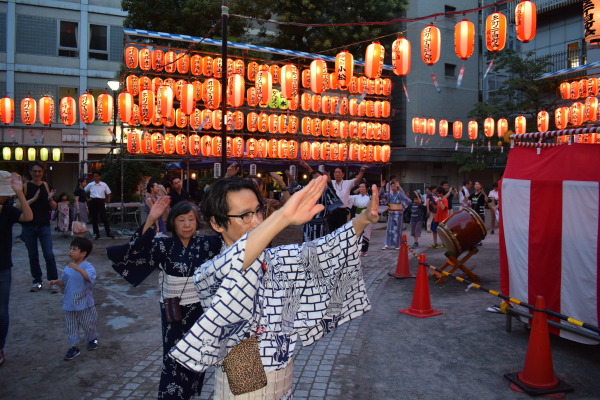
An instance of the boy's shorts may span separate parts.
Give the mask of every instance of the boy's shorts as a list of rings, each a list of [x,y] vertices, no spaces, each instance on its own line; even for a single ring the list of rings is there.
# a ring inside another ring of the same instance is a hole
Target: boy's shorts
[[[437,222],[433,221],[431,226],[431,230],[433,233],[437,233],[437,228],[439,224],[439,222]]]
[[[411,232],[411,236],[418,238],[421,236],[421,229],[422,221],[412,221],[410,222]]]

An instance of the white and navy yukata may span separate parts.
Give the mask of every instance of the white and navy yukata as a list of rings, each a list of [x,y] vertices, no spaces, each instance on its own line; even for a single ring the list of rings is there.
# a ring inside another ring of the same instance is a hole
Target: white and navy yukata
[[[310,345],[337,326],[361,315],[370,309],[360,263],[357,234],[350,221],[334,232],[316,240],[299,245],[293,244],[266,249],[246,270],[242,270],[248,233],[218,256],[204,264],[195,274],[195,282],[205,313],[171,351],[170,356],[188,368],[200,372],[214,365],[219,365],[232,347],[256,332],[259,323],[264,332],[259,336],[261,359],[270,383],[274,373],[288,368],[291,373],[297,340],[301,340],[303,345]],[[261,398],[272,399],[292,398],[292,379],[280,379],[286,386],[283,390],[279,387],[268,393],[263,390]],[[225,374],[217,374],[215,388],[216,398],[229,398],[230,392],[224,380]]]
[[[194,272],[202,264],[219,253],[223,242],[219,236],[202,236],[194,235],[186,248],[178,237],[156,237],[154,227],[150,227],[143,235],[141,228],[133,235],[129,243],[108,248],[107,253],[109,258],[113,263],[113,268],[130,283],[137,286],[157,268],[161,270],[159,276],[161,319],[163,342],[163,362],[158,395],[158,399],[187,399],[200,394],[204,379],[204,374],[182,367],[167,356],[167,352],[173,347],[203,314],[203,308],[199,301],[194,285]],[[164,297],[180,297],[180,309],[183,321],[170,323],[166,321],[164,303]]]

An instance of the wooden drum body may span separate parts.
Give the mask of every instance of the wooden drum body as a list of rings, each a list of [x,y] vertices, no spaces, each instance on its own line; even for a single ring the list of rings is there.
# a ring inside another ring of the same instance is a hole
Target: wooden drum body
[[[473,248],[487,236],[487,230],[484,223],[478,214],[470,208],[465,208],[453,214],[438,225],[437,232],[441,241],[449,252],[456,257],[464,252]]]

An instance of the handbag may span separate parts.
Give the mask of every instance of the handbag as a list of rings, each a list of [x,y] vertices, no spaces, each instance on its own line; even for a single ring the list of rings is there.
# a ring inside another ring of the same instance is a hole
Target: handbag
[[[82,221],[76,220],[72,222],[72,230],[74,234],[82,234],[88,232],[87,224]]]
[[[235,395],[239,395],[261,389],[267,385],[267,377],[261,360],[258,341],[255,334],[236,345],[223,360],[223,367],[226,374],[231,392]]]

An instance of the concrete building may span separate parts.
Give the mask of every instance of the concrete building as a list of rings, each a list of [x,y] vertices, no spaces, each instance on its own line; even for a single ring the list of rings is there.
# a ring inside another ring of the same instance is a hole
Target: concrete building
[[[122,62],[123,46],[122,21],[126,15],[121,9],[120,0],[88,0],[76,1],[28,0],[20,1],[0,1],[0,97],[9,96],[15,100],[15,122],[9,126],[1,126],[0,147],[10,146],[13,150],[11,160],[15,159],[14,149],[17,145],[25,150],[24,160],[27,158],[27,148],[34,148],[39,160],[41,147],[61,149],[61,162],[52,162],[50,155],[48,179],[58,190],[71,193],[78,177],[92,169],[94,161],[100,160],[110,151],[111,135],[108,130],[113,127],[96,121],[88,126],[79,121],[68,127],[60,122],[58,102],[63,97],[69,95],[77,99],[79,95],[88,91],[95,95],[108,90],[107,81],[115,78]],[[20,104],[22,99],[29,96],[36,99],[49,94],[55,101],[55,122],[50,126],[44,126],[38,122],[32,125],[24,125],[20,117]]]

